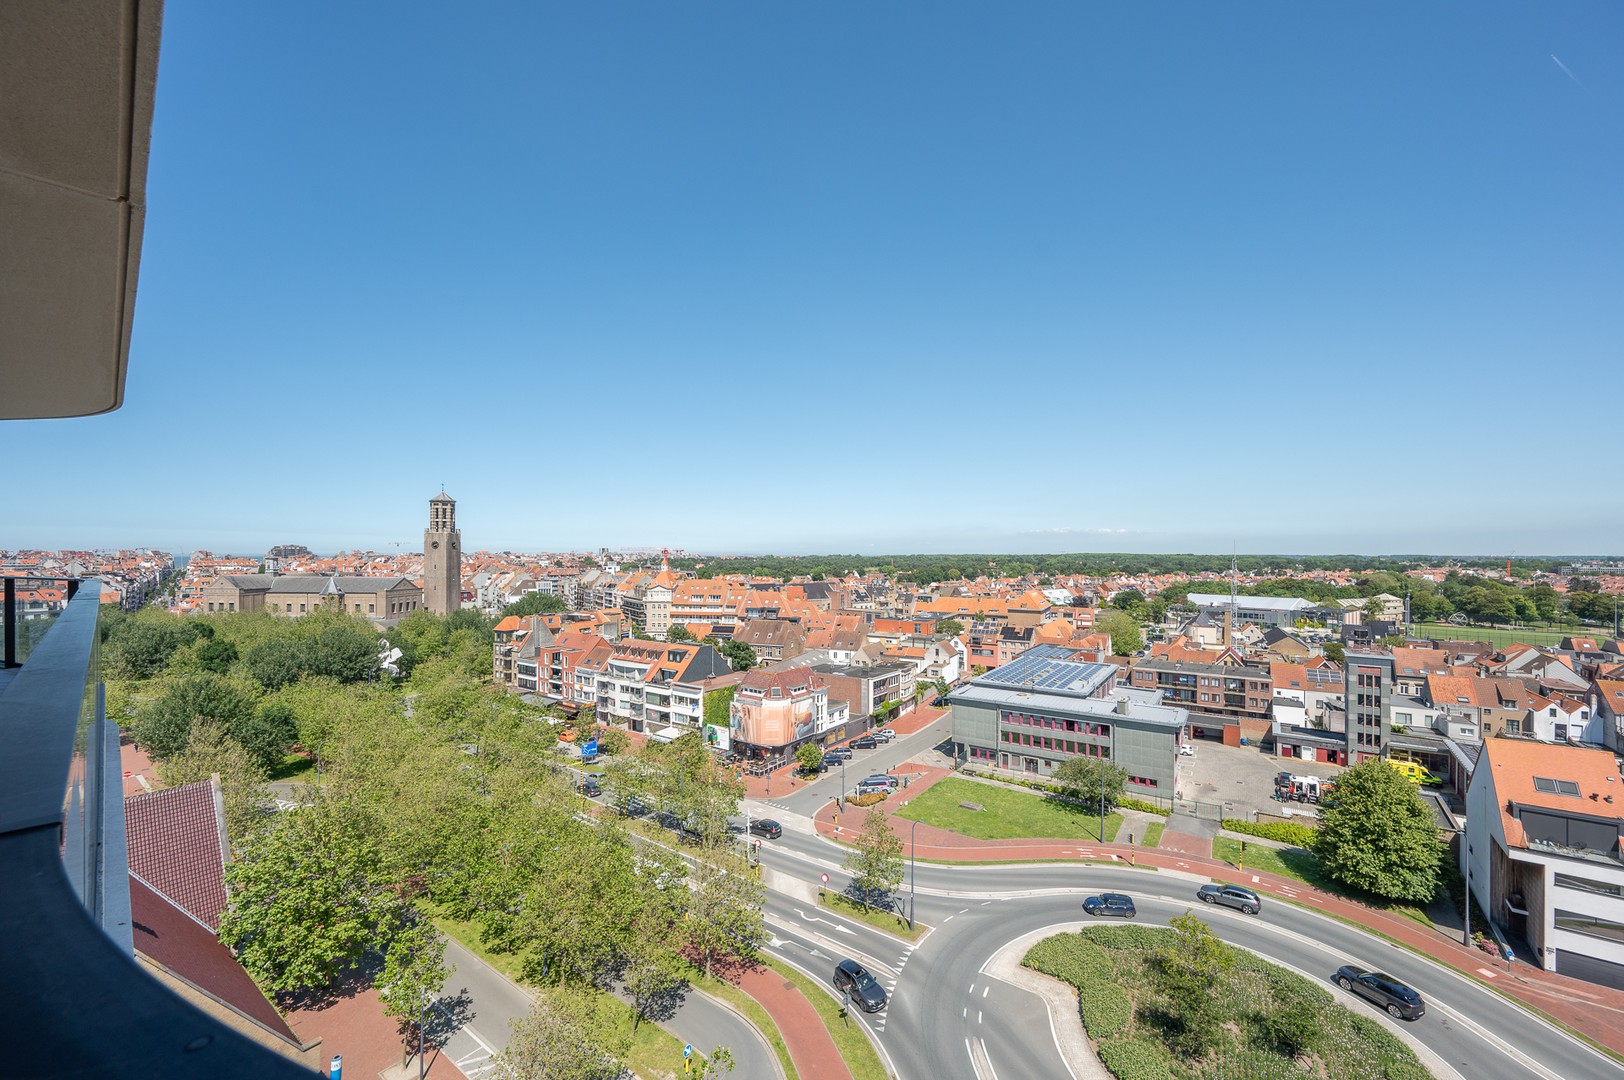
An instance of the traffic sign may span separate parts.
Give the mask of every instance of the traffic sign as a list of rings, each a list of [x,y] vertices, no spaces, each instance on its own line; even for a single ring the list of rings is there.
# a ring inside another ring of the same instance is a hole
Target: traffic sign
[[[824,885],[828,884],[829,878],[827,873],[823,873],[821,876],[821,880]]]
[[[684,1059],[691,1058],[693,1052],[693,1047],[691,1043],[684,1045],[683,1053]]]

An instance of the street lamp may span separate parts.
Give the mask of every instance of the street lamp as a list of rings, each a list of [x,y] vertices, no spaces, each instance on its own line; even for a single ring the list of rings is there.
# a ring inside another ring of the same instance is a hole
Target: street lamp
[[[840,762],[841,768],[841,793],[838,801],[843,811],[844,796],[846,791],[845,765],[846,763],[843,756]]]
[[[914,931],[914,921],[916,898],[917,893],[916,886],[917,849],[916,840],[916,831],[920,820],[916,819],[913,823],[910,833],[910,895],[908,923],[910,931]]]

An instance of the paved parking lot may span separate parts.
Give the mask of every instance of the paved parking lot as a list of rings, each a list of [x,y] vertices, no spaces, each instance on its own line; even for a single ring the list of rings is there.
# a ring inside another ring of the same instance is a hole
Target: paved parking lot
[[[1253,746],[1231,747],[1213,741],[1196,740],[1195,756],[1179,758],[1178,789],[1183,798],[1203,803],[1228,805],[1224,816],[1249,817],[1256,811],[1279,812],[1281,804],[1272,799],[1275,776],[1282,771],[1322,777],[1333,776],[1343,770],[1333,765],[1276,757]],[[1288,804],[1301,810],[1304,804]]]

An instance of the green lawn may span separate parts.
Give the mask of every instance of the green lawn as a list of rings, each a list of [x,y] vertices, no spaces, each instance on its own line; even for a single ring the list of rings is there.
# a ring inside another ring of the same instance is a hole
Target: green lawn
[[[303,754],[291,753],[284,756],[282,763],[272,770],[267,778],[271,781],[291,781],[314,784],[317,780],[316,763],[314,759]]]
[[[1099,840],[1099,815],[1033,792],[947,777],[913,798],[894,813],[894,817],[915,820],[979,839],[1059,838]],[[1114,840],[1123,820],[1117,813],[1109,813],[1105,820],[1105,841]],[[973,812],[960,806],[961,801],[980,804],[985,809]]]
[[[1155,847],[1159,845],[1160,839],[1165,828],[1165,822],[1160,820],[1150,823],[1145,832],[1138,842],[1142,845],[1148,847]]]
[[[1275,848],[1250,842],[1245,853],[1240,853],[1240,840],[1219,836],[1213,840],[1213,858],[1239,865],[1243,870],[1267,873],[1302,881],[1326,892],[1412,919],[1428,927],[1433,926],[1424,911],[1410,904],[1383,900],[1358,893],[1331,879],[1313,854],[1301,848]],[[1250,885],[1248,881],[1242,880],[1237,884]]]
[[[1478,626],[1459,626],[1441,623],[1415,623],[1413,632],[1418,636],[1465,640],[1485,641],[1497,647],[1518,643],[1530,645],[1557,645],[1562,638],[1576,636],[1600,638],[1611,636],[1607,627],[1580,627],[1548,629],[1518,629]]]
[[[1173,930],[1145,926],[1095,927],[1042,940],[1026,956],[1024,964],[1077,986],[1080,1018],[1112,1076],[1193,1080],[1229,1080],[1236,1077],[1383,1077],[1392,1080],[1421,1080],[1432,1077],[1408,1046],[1368,1014],[1342,1006],[1325,987],[1245,951],[1217,943],[1218,953],[1232,965],[1209,974],[1212,984],[1205,999],[1190,1003],[1160,975],[1159,955],[1175,947]]]
[[[763,957],[769,967],[797,986],[819,1014],[855,1080],[889,1080],[889,1075],[872,1043],[862,1029],[862,1022],[852,1017],[841,1019],[839,1002],[799,970],[769,957]]]
[[[906,918],[892,910],[883,910],[871,906],[867,907],[844,895],[820,889],[820,905],[844,916],[862,922],[884,932],[909,941],[917,940],[927,928],[918,922],[910,931]],[[904,910],[907,900],[903,898]]]

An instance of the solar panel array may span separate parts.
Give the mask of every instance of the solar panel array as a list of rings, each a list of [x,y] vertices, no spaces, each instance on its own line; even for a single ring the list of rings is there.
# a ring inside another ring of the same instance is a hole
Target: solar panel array
[[[1079,683],[1088,681],[1098,665],[1074,660],[1070,651],[1052,646],[1037,646],[1008,663],[995,669],[983,678],[1001,684],[1053,690],[1068,689]]]

